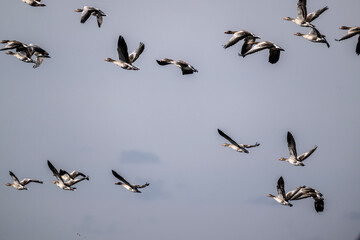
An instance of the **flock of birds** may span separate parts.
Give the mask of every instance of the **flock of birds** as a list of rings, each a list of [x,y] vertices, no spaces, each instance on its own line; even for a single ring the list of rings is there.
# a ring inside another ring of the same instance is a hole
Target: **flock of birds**
[[[293,190],[285,194],[284,181],[282,176],[278,179],[277,188],[278,195],[276,196],[269,194],[267,196],[272,198],[280,204],[285,205],[292,207],[292,204],[288,201],[298,200],[308,198],[313,198],[314,202],[315,210],[318,212],[322,212],[324,209],[324,199],[322,194],[318,191],[316,189],[304,186],[300,186]],[[281,161],[285,161],[295,166],[305,166],[302,162],[310,156],[317,148],[317,145],[309,151],[299,155],[297,153],[295,140],[293,136],[290,132],[287,132],[287,140],[290,157],[286,158],[282,157],[278,159]],[[238,152],[249,153],[248,148],[256,147],[260,145],[258,142],[253,145],[243,144],[239,144],[226,134],[218,128],[218,133],[223,137],[230,142],[230,144],[226,143],[222,144],[222,146],[228,147]]]
[[[282,177],[280,177],[277,184],[277,189],[278,195],[276,196],[269,194],[267,196],[272,198],[282,205],[293,206],[289,201],[298,200],[308,198],[313,198],[316,212],[322,212],[324,208],[324,199],[321,193],[315,189],[304,186],[300,186],[293,190],[285,194],[284,181]],[[57,185],[60,188],[64,190],[74,191],[77,189],[72,186],[84,180],[89,180],[89,176],[75,170],[70,173],[62,169],[57,170],[51,162],[47,159],[47,165],[57,180],[53,180],[52,183]],[[303,161],[309,157],[317,148],[316,146],[307,152],[300,155],[297,154],[296,145],[293,135],[288,131],[287,136],[288,147],[290,156],[286,158],[281,157],[279,160],[287,162],[295,166],[304,166]],[[238,152],[245,153],[249,153],[248,148],[258,147],[261,143],[256,143],[252,145],[246,144],[239,144],[226,134],[222,130],[218,129],[218,134],[230,142],[231,143],[223,143],[222,146],[230,148]],[[141,193],[140,188],[144,188],[150,185],[148,182],[142,185],[134,185],[129,182],[114,170],[112,170],[112,174],[120,181],[114,184],[119,185],[132,192]],[[42,181],[34,179],[26,178],[21,181],[20,182],[12,171],[8,171],[13,181],[12,183],[7,183],[4,185],[13,187],[19,190],[27,190],[26,185],[32,182],[42,184]]]
[[[273,64],[279,61],[280,56],[280,52],[285,50],[276,44],[270,41],[266,41],[256,42],[260,37],[246,30],[238,31],[226,31],[225,34],[232,34],[232,36],[223,48],[227,48],[242,40],[244,40],[239,56],[243,57],[269,48],[269,62]],[[310,28],[310,32],[306,34],[298,32],[294,34],[316,43],[325,43],[329,48],[330,45],[324,36],[311,22],[318,18],[322,13],[329,9],[327,6],[311,13],[307,13],[306,0],[298,0],[297,7],[297,18],[285,17],[284,20],[291,21],[302,27],[306,27]],[[39,46],[32,44],[26,44],[16,40],[1,40],[1,44],[7,44],[1,51],[5,50],[16,49],[16,52],[7,51],[6,54],[12,55],[22,61],[28,63],[35,63],[33,67],[38,68],[45,58],[50,58],[49,54]],[[145,47],[144,43],[140,43],[139,47],[132,53],[128,54],[127,44],[120,34],[118,41],[117,48],[119,61],[111,58],[106,58],[105,61],[114,63],[116,65],[128,70],[139,70],[139,68],[132,65],[143,52]],[[85,6],[81,9],[75,9],[74,12],[81,12],[81,23],[85,23],[91,16],[96,16],[99,29],[103,22],[103,17],[107,15],[100,9],[89,6]],[[195,68],[186,62],[181,60],[173,60],[168,58],[164,58],[160,60],[156,60],[159,65],[164,65],[173,64],[181,69],[183,75],[198,72]],[[334,39],[340,41],[359,35],[355,51],[359,56],[360,52],[360,27],[353,27],[341,26],[340,29],[349,31],[341,39]],[[21,0],[25,3],[34,7],[42,7],[47,6],[39,0]],[[31,58],[34,54],[36,57],[36,62]]]
[[[239,55],[243,57],[269,48],[269,62],[273,64],[279,61],[280,52],[285,50],[271,41],[266,41],[256,42],[260,37],[246,30],[239,31],[226,31],[225,34],[232,34],[232,36],[224,46],[225,49],[234,45],[243,39],[244,41]],[[291,201],[309,198],[314,199],[315,210],[318,212],[324,211],[324,199],[321,193],[313,188],[302,186],[297,187],[295,190],[285,193],[284,179],[280,177],[277,183],[277,196],[270,194],[266,195],[272,198],[282,205],[292,206]],[[311,22],[317,18],[329,8],[325,7],[314,12],[307,14],[306,0],[298,0],[297,7],[297,18],[285,17],[284,20],[291,21],[302,27],[306,27],[310,28],[309,34],[295,33],[294,35],[303,37],[310,41],[318,43],[325,43],[329,48],[330,46],[324,35],[323,36]],[[32,44],[26,44],[16,40],[2,40],[0,44],[7,44],[0,51],[15,49],[15,52],[7,51],[6,54],[12,55],[22,61],[28,63],[34,63],[34,68],[39,67],[45,58],[50,58],[49,53],[39,46]],[[104,61],[111,62],[120,67],[127,70],[138,70],[140,69],[132,64],[137,60],[145,48],[145,44],[141,42],[136,50],[129,54],[127,45],[124,37],[120,35],[117,42],[118,61],[108,57]],[[70,173],[62,169],[57,170],[52,163],[48,160],[47,165],[57,180],[51,181],[61,189],[73,191],[77,188],[72,186],[84,180],[90,180],[88,176],[76,170]],[[280,158],[279,160],[287,162],[295,166],[304,166],[303,161],[309,157],[317,148],[317,145],[309,151],[298,156],[295,141],[292,134],[288,131],[287,136],[288,147],[290,155],[288,158]],[[81,12],[81,23],[85,23],[91,16],[96,16],[98,27],[101,27],[105,13],[99,9],[85,5],[82,9],[76,9],[75,12]],[[165,65],[172,64],[181,69],[182,74],[191,74],[198,71],[194,67],[182,60],[173,60],[168,58],[164,58],[160,60],[156,60],[159,65]],[[256,143],[252,145],[244,144],[239,144],[218,128],[218,133],[231,143],[224,143],[223,146],[228,147],[238,152],[249,153],[247,149],[260,146]],[[132,192],[140,193],[139,189],[149,186],[149,182],[142,185],[132,185],[120,175],[116,171],[112,170],[112,174],[120,181],[115,183],[122,186]],[[14,182],[5,185],[11,186],[19,190],[27,190],[26,185],[32,182],[42,184],[42,181],[28,178],[19,181],[13,172],[9,171],[9,173]],[[360,55],[360,27],[351,27],[341,26],[340,29],[349,31],[342,38],[334,40],[341,41],[359,34],[359,37],[356,48],[356,53]],[[47,6],[39,0],[21,0],[25,3],[35,7],[42,7]],[[35,56],[36,60],[31,58]]]

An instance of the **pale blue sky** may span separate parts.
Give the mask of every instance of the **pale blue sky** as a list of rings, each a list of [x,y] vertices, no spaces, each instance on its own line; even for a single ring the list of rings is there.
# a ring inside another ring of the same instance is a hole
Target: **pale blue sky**
[[[184,0],[180,2],[166,0],[144,1],[107,1],[83,0],[59,1],[43,0],[47,7],[34,9],[18,0],[3,0],[3,12],[0,16],[1,39],[13,39],[42,46],[52,56],[37,69],[1,52],[0,111],[0,179],[1,205],[0,231],[3,238],[12,240],[35,239],[139,240],[226,239],[304,239],[321,240],[356,239],[360,232],[360,199],[359,122],[360,57],[355,54],[356,38],[335,42],[347,32],[338,29],[341,25],[360,26],[360,2],[356,0],[336,1],[308,1],[308,12],[330,6],[314,23],[327,38],[331,48],[292,35],[297,32],[308,33],[308,29],[283,20],[287,16],[296,17],[296,1],[199,1]],[[225,50],[222,46],[230,37],[225,30],[248,30],[285,48],[277,64],[268,63],[268,50],[242,58],[237,55],[241,45],[236,45]],[[276,192],[276,182],[281,175],[284,179],[286,191],[301,185],[317,188],[325,197],[325,212],[316,213],[311,199],[294,202],[292,208],[280,205],[265,195]],[[90,181],[79,183],[76,192],[62,191],[50,182],[54,178],[45,163],[48,158],[58,168],[77,169],[90,175]],[[145,42],[145,50],[135,64],[141,71],[127,71],[103,60],[108,57],[117,58],[116,44],[119,35],[123,35],[131,52],[141,42]],[[293,132],[299,153],[318,145],[318,149],[305,163],[306,167],[295,167],[277,159],[288,155],[286,132]],[[252,144],[260,141],[260,147],[250,149],[250,154],[241,154],[221,146],[225,141],[217,132],[218,127],[238,142]],[[107,14],[100,30],[92,16],[85,24],[80,24],[80,14],[73,11],[86,5],[98,7]],[[18,191],[3,184],[10,181],[9,169],[20,178],[33,177],[44,181],[43,185],[31,184],[28,191]],[[175,66],[160,66],[154,61],[165,57],[185,60],[198,69],[198,73],[185,76]],[[113,183],[117,181],[111,174],[112,168],[135,184],[151,183],[141,194],[134,194]]]

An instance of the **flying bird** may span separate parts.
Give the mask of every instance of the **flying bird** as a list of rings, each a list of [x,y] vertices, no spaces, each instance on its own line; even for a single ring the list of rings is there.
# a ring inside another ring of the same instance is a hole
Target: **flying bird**
[[[313,27],[315,26],[311,24],[312,21],[319,17],[324,11],[328,10],[328,8],[327,6],[314,12],[307,14],[306,0],[298,0],[297,7],[297,16],[295,19],[290,17],[287,17],[283,18],[284,20],[291,21],[302,27]]]
[[[317,213],[318,212],[322,212],[324,209],[324,200],[323,196],[320,192],[313,188],[304,186],[302,187],[297,187],[300,188],[299,194],[300,192],[301,196],[295,199],[290,199],[293,200],[297,200],[307,198],[313,198],[314,200],[314,207]]]
[[[128,190],[132,192],[140,193],[142,192],[137,189],[139,188],[144,188],[150,185],[149,183],[145,183],[144,185],[133,185],[126,181],[123,177],[119,175],[116,171],[112,170],[113,175],[122,182],[117,182],[114,184],[119,185],[120,185],[127,189]]]
[[[241,144],[239,144],[237,143],[222,131],[219,129],[218,128],[218,133],[223,137],[228,140],[231,144],[225,143],[222,144],[222,146],[229,147],[234,150],[238,152],[250,153],[249,152],[246,148],[250,148],[259,146],[261,144],[257,143],[253,145]]]
[[[312,154],[317,148],[317,146],[313,146],[315,147],[309,151],[298,156],[297,154],[296,145],[293,135],[288,131],[287,133],[287,137],[288,147],[290,155],[288,158],[283,158],[282,156],[279,160],[288,162],[295,166],[305,166],[302,162]]]
[[[325,43],[329,49],[330,46],[325,37],[325,35],[322,35],[315,27],[311,27],[311,29],[309,33],[307,34],[303,34],[298,32],[293,35],[304,37],[302,38],[304,38],[312,42],[319,43]]]
[[[37,45],[30,43],[32,44],[30,44],[26,46],[27,50],[27,56],[31,58],[34,54],[36,57],[36,61],[33,67],[34,68],[36,68],[40,66],[45,58],[51,58],[48,52],[46,51],[42,48]]]
[[[33,64],[33,68],[35,68],[39,67],[42,62],[43,62],[44,58],[50,58],[49,53],[40,47],[34,44],[30,44],[28,45],[16,40],[4,40],[0,41],[1,44],[5,44],[6,42],[6,46],[1,49],[0,50],[0,51],[14,49],[16,50],[16,53],[9,51],[6,53],[14,56],[22,61],[30,63],[31,62],[35,62],[31,59],[34,54],[36,57],[36,61],[34,65]]]
[[[55,167],[52,164],[48,159],[47,162],[47,163],[50,169],[53,173],[54,176],[56,177],[57,181],[52,181],[52,183],[57,185],[60,188],[64,190],[74,191],[77,189],[73,187],[72,187],[62,179],[59,173]]]
[[[139,47],[133,52],[129,55],[127,45],[123,37],[120,35],[118,40],[117,49],[119,57],[119,60],[114,60],[110,58],[106,58],[105,61],[114,63],[114,64],[119,66],[124,69],[129,70],[138,70],[140,69],[132,65],[133,62],[135,62],[144,50],[145,46],[144,43],[140,42]]]
[[[356,35],[359,35],[356,47],[356,54],[359,55],[360,53],[360,27],[352,27],[342,26],[338,29],[344,30],[348,30],[347,34],[343,36],[343,37],[339,39],[334,39],[337,41],[341,41],[352,37]]]
[[[98,27],[100,28],[102,24],[103,20],[103,16],[106,16],[106,14],[101,10],[100,9],[89,6],[84,6],[83,9],[76,9],[73,11],[78,12],[82,12],[81,17],[81,23],[85,23],[90,16],[96,16],[97,18]]]
[[[43,182],[38,180],[26,178],[21,181],[18,180],[18,179],[13,172],[9,171],[9,174],[13,180],[13,183],[8,183],[4,184],[7,186],[11,186],[19,190],[27,190],[29,189],[24,186],[27,185],[29,183],[33,182],[43,184]]]
[[[276,201],[282,205],[286,205],[291,207],[293,206],[292,204],[288,202],[299,190],[300,189],[296,189],[285,194],[285,190],[283,177],[282,176],[278,179],[277,186],[277,191],[278,195],[277,196],[271,195],[273,194],[268,194],[267,197],[271,197]]]
[[[21,1],[31,6],[36,7],[42,7],[47,5],[41,3],[41,0],[23,0]]]
[[[285,190],[283,177],[282,176],[278,179],[277,188],[278,196],[275,196],[271,194],[266,195],[272,198],[279,203],[283,205],[286,205],[291,207],[293,206],[289,201],[299,200],[307,198],[312,198],[314,199],[314,203],[315,209],[318,213],[324,210],[324,199],[322,194],[315,189],[304,186],[297,187],[296,189],[289,192],[285,194]]]
[[[193,74],[194,72],[198,72],[195,68],[186,62],[181,60],[173,60],[168,58],[164,58],[160,60],[156,60],[159,65],[164,65],[173,64],[177,67],[181,69],[183,75],[189,74]]]
[[[255,42],[251,44],[252,46],[249,50],[244,53],[239,53],[239,56],[245,57],[246,56],[262,50],[269,49],[269,62],[273,64],[274,64],[279,61],[280,55],[280,51],[285,51],[285,50],[272,42],[268,41],[264,41],[260,42]]]
[[[241,40],[242,40],[249,37],[252,39],[254,39],[261,38],[254,34],[245,30],[235,31],[230,31],[230,30],[223,33],[228,34],[232,34],[232,36],[225,45],[222,46],[225,48],[225,49],[233,45],[234,45]]]

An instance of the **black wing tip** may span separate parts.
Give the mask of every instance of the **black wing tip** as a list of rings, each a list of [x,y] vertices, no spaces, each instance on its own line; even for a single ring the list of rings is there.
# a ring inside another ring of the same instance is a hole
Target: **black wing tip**
[[[316,212],[323,212],[324,208],[324,200],[322,199],[318,200],[315,200],[315,204],[314,202]]]
[[[122,177],[114,170],[112,170],[112,174],[117,178]]]
[[[118,42],[123,41],[125,41],[123,36],[121,35],[119,35]]]
[[[284,180],[282,176],[280,176],[279,180],[278,178],[278,183],[284,183]]]

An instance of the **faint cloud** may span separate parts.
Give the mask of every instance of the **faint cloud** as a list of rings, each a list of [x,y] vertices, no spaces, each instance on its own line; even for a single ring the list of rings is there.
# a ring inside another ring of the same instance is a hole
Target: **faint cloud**
[[[149,152],[145,152],[136,150],[131,150],[133,151],[126,151],[121,153],[120,160],[122,163],[129,164],[139,164],[146,163],[155,164],[160,163],[160,159],[154,154]]]
[[[116,230],[118,225],[119,224],[114,221],[113,221],[109,223],[100,222],[98,218],[88,214],[84,216],[83,216],[81,221],[80,221],[78,226],[74,226],[73,228],[76,233],[77,239],[97,239],[100,237],[98,236],[110,235],[115,233],[115,228]]]
[[[350,219],[355,220],[360,220],[360,212],[351,212],[349,215]]]
[[[85,215],[87,216],[84,216],[81,222],[81,225],[75,228],[78,232],[85,232],[88,234],[96,235],[100,235],[103,234],[103,230],[101,229],[97,219],[90,215]]]
[[[164,185],[164,181],[162,180],[152,180],[147,188],[150,188],[147,190],[141,191],[143,192],[142,199],[150,200],[161,199],[171,199],[172,197],[171,191],[165,189],[167,188]]]

